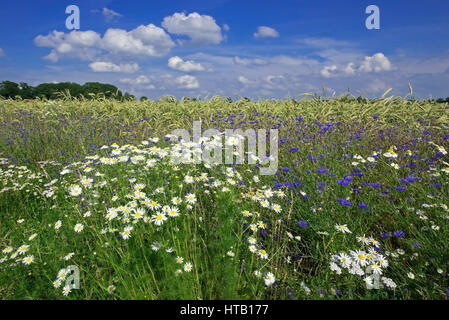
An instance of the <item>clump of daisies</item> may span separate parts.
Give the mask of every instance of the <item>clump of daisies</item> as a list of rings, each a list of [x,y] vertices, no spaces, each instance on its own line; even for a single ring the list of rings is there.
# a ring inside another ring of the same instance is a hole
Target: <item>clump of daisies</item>
[[[330,265],[330,269],[334,272],[339,275],[343,274],[343,270],[352,275],[361,276],[369,289],[376,288],[380,280],[386,288],[393,289],[397,287],[394,281],[389,278],[382,276],[389,265],[388,261],[385,256],[380,251],[380,245],[378,241],[373,238],[363,235],[357,237],[357,241],[361,244],[361,248],[347,252],[342,252],[332,255]]]

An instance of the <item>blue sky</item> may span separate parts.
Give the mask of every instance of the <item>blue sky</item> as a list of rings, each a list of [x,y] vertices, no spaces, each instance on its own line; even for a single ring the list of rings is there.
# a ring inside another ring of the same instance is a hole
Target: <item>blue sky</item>
[[[349,87],[354,95],[362,93],[369,97],[379,96],[389,88],[393,88],[392,94],[405,96],[408,92],[408,82],[412,84],[416,97],[449,97],[449,2],[440,0],[414,1],[357,0],[337,1],[322,0],[244,1],[221,0],[197,1],[121,1],[93,0],[73,1],[49,0],[31,1],[17,0],[3,3],[0,15],[0,80],[9,80],[36,85],[40,83],[69,81],[81,83],[92,81],[111,83],[139,97],[143,95],[154,99],[163,95],[211,97],[216,94],[233,97],[270,98],[298,97],[300,93],[311,92],[321,93],[323,84],[328,95],[344,93]],[[380,12],[380,30],[368,30],[365,26],[366,15],[365,10],[368,5],[378,5]],[[77,5],[80,10],[80,30],[66,29],[66,8],[70,5]]]

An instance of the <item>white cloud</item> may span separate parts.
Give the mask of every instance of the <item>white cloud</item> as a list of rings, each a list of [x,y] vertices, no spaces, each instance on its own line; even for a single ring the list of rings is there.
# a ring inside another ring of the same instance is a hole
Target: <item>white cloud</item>
[[[4,51],[1,47],[0,49],[0,57],[6,56],[5,55]]]
[[[221,32],[221,28],[217,25],[213,17],[206,15],[201,15],[195,12],[194,12],[186,16],[184,13],[176,13],[171,16],[168,16],[163,19],[162,26],[170,33],[180,35],[185,35],[191,38],[190,44],[219,44],[223,39]]]
[[[250,66],[254,65],[259,66],[266,65],[268,62],[266,60],[258,58],[249,59],[247,58],[240,58],[237,56],[234,57],[234,61],[237,65],[238,64],[246,66]]]
[[[224,24],[223,26],[223,30],[225,31],[229,31],[230,29],[229,25],[228,24]]]
[[[168,61],[168,66],[173,69],[176,70],[187,72],[199,71],[203,71],[206,69],[199,63],[197,63],[191,60],[185,61],[181,58],[177,56],[173,56],[175,57],[171,57]]]
[[[148,84],[150,81],[150,79],[144,75],[141,75],[134,79],[132,78],[125,78],[118,80],[122,83],[134,85]]]
[[[114,72],[129,73],[133,73],[139,70],[139,67],[137,63],[127,64],[122,64],[118,65],[110,62],[101,61],[97,61],[90,64],[89,65],[90,69],[95,72]]]
[[[104,16],[106,21],[109,22],[113,20],[115,18],[117,18],[123,16],[119,13],[114,11],[114,10],[104,7],[102,11],[103,16]]]
[[[122,29],[108,29],[102,38],[100,34],[93,31],[73,31],[67,34],[59,31],[53,31],[46,36],[38,35],[34,40],[36,45],[42,47],[48,47],[52,49],[50,53],[46,58],[56,63],[60,58],[71,58],[75,57],[84,60],[96,60],[102,53],[123,54],[130,56],[154,56],[158,57],[167,54],[175,44],[164,30],[152,24],[146,26],[142,25],[128,32]]]
[[[247,78],[243,76],[239,76],[238,79],[239,82],[244,85],[249,85],[253,83],[253,81],[252,81]]]
[[[175,45],[168,34],[166,34],[164,30],[152,24],[146,26],[142,25],[128,32],[122,29],[108,29],[103,38],[103,47],[107,50],[113,52],[119,52],[132,55],[155,56],[162,56],[168,53]]]
[[[101,42],[101,38],[99,34],[93,31],[76,31],[76,30],[67,34],[57,31],[53,31],[46,36],[39,35],[34,39],[35,45],[42,47],[48,47],[52,48],[51,53],[44,58],[56,62],[63,56],[80,58],[82,60],[93,60],[99,51],[98,48]]]
[[[268,75],[265,79],[266,82],[271,85],[275,85],[275,84],[279,83],[280,79],[281,80],[285,78],[281,75]]]
[[[307,47],[312,48],[325,49],[339,47],[348,47],[353,46],[353,43],[352,43],[348,41],[339,40],[331,38],[327,38],[323,37],[324,38],[306,38],[297,40],[298,43],[303,44]]]
[[[256,33],[255,33],[252,35],[256,38],[265,38],[269,37],[273,38],[277,38],[279,37],[279,33],[274,29],[270,27],[264,26],[259,26]]]
[[[377,53],[372,56],[365,56],[358,67],[357,67],[355,62],[349,62],[343,63],[343,61],[339,59],[329,59],[328,63],[334,62],[332,65],[323,67],[320,72],[323,77],[328,78],[339,76],[354,76],[363,73],[387,71],[391,70],[392,66],[388,58],[381,53]],[[335,63],[337,61],[342,63]],[[360,58],[356,60],[360,60]]]
[[[195,89],[199,88],[199,83],[196,77],[189,75],[183,75],[185,76],[181,76],[175,79],[175,83],[177,84],[179,88],[188,89]]]
[[[365,72],[372,72],[372,71],[376,72],[387,71],[391,70],[391,64],[388,58],[382,53],[377,53],[372,56],[366,56],[359,68],[360,71]]]
[[[348,75],[355,75],[356,72],[355,65],[353,62],[349,62],[351,63],[348,63],[346,67],[344,69],[344,73]]]
[[[323,77],[328,78],[332,77],[338,69],[336,65],[331,65],[333,66],[325,66],[320,72]]]

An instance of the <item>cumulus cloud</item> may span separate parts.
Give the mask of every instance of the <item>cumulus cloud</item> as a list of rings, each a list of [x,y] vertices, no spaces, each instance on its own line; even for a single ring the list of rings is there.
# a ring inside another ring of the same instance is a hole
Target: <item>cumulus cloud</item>
[[[109,22],[117,18],[123,16],[119,13],[114,11],[114,10],[104,7],[102,11],[103,16],[104,16],[106,21]]]
[[[185,61],[181,58],[177,56],[173,56],[175,57],[171,57],[168,61],[168,66],[172,69],[180,71],[189,72],[199,71],[203,71],[206,69],[199,63],[197,63],[191,60],[187,61]]]
[[[184,35],[190,37],[190,44],[219,44],[223,39],[220,27],[216,23],[213,17],[206,15],[201,15],[196,12],[194,12],[186,16],[185,13],[176,13],[171,16],[168,16],[163,19],[162,26],[170,33],[178,35]]]
[[[253,35],[256,38],[277,38],[279,37],[279,33],[274,29],[270,27],[264,26],[259,26],[257,30]]]
[[[344,73],[348,75],[354,75],[356,73],[355,64],[355,63],[350,62],[352,63],[348,63],[346,67],[344,69]]]
[[[365,56],[358,66],[353,62],[349,62],[345,64],[332,64],[332,65],[323,67],[320,72],[323,77],[328,78],[339,76],[352,76],[363,73],[389,71],[393,68],[388,58],[382,53],[377,53],[372,56]]]
[[[372,56],[366,56],[363,61],[359,68],[360,71],[365,72],[372,72],[372,71],[376,72],[387,71],[391,70],[391,64],[388,58],[382,53],[377,53]]]
[[[122,64],[118,65],[110,62],[101,61],[97,61],[90,64],[89,65],[90,69],[95,72],[116,72],[129,73],[133,73],[139,70],[139,67],[137,63],[127,64]]]
[[[35,44],[40,47],[47,47],[52,48],[51,52],[45,58],[54,62],[57,62],[62,56],[71,57],[76,57],[82,60],[93,60],[95,56],[99,53],[99,47],[101,43],[101,38],[99,34],[93,31],[77,31],[75,30],[67,34],[55,30],[46,35],[48,36],[38,35],[34,40]]]
[[[320,72],[323,77],[328,78],[332,77],[334,75],[338,68],[336,65],[331,65],[333,66],[325,66]]]
[[[103,46],[107,51],[126,53],[132,55],[155,56],[162,56],[168,53],[173,46],[175,45],[168,34],[162,29],[152,24],[146,26],[142,25],[128,32],[122,29],[108,29],[103,38]]]
[[[175,45],[168,34],[163,29],[151,24],[147,25],[142,25],[130,31],[119,29],[108,29],[102,38],[99,33],[92,31],[73,31],[67,34],[59,31],[52,31],[47,36],[39,35],[33,40],[37,46],[51,48],[51,52],[45,58],[55,62],[62,58],[71,58],[76,57],[85,60],[95,60],[100,54],[104,53],[123,54],[131,56],[154,56],[158,57],[167,54]]]
[[[199,88],[199,83],[196,77],[189,75],[185,75],[176,78],[175,81],[179,88],[188,89],[195,89]]]

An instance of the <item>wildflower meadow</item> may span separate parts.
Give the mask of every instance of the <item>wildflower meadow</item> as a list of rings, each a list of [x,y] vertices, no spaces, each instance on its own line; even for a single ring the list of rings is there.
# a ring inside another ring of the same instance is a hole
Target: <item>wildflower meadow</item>
[[[378,99],[356,98],[348,94],[332,99],[306,94],[297,99],[251,101],[247,98],[236,101],[217,96],[203,100],[167,96],[156,101],[120,101],[99,96],[94,99],[73,98],[21,100],[0,99],[0,299],[293,299],[449,299],[449,127],[449,105],[432,101],[385,95]],[[208,153],[218,146],[234,146],[236,141],[245,141],[245,150],[234,148],[231,157],[245,156],[242,163],[194,161],[194,155]],[[230,137],[223,134],[226,129],[266,130],[266,149],[261,153],[249,152],[249,138],[240,134]],[[199,121],[203,131],[215,129],[216,135],[199,139],[171,139],[173,130],[183,129],[191,133],[194,121]],[[267,160],[277,158],[273,174],[261,174]],[[276,130],[279,138],[269,141],[270,130]],[[176,161],[176,154],[184,160]]]

